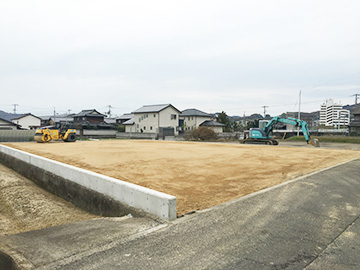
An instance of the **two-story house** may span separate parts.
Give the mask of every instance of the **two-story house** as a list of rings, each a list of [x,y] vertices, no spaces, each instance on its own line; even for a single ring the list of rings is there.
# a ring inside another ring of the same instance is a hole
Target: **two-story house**
[[[90,109],[92,110],[82,110],[80,113],[73,115],[73,121],[75,125],[83,124],[87,123],[92,124],[98,124],[104,122],[104,119],[105,115],[100,113],[96,110],[94,109]]]
[[[178,135],[179,119],[180,111],[171,104],[161,104],[159,105],[146,105],[132,112],[134,116],[133,120],[133,124],[134,132],[153,133],[159,134],[159,136],[174,136]]]
[[[6,121],[8,121],[14,123],[18,128],[23,129],[27,129],[27,130],[31,129],[35,129],[41,126],[41,118],[34,115],[30,113],[24,114],[11,114],[3,112],[2,112],[0,118]]]
[[[183,111],[182,111],[180,115],[179,114],[180,120],[180,125],[182,129],[182,131],[187,131],[194,130],[200,126],[200,125],[206,121],[211,120],[212,120],[214,116],[196,109],[188,109]]]

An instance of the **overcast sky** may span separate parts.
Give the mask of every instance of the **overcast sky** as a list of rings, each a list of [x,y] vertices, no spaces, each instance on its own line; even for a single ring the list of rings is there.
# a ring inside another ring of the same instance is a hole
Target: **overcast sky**
[[[231,115],[263,113],[263,106],[267,106],[267,112],[273,116],[288,111],[298,111],[299,91],[302,90],[301,101],[301,111],[317,111],[325,100],[331,98],[344,105],[353,104],[355,99],[352,95],[360,92],[360,0],[313,0],[309,1],[269,0],[246,1],[234,0],[213,1],[209,0],[154,1],[109,1],[105,0],[35,1],[0,0],[0,110],[11,112],[15,103],[19,114],[30,112],[39,116],[53,113],[78,112],[84,109],[96,109],[103,113],[108,110],[107,106],[111,104],[113,115],[130,112],[144,105],[171,103],[180,110],[195,108],[211,113],[224,111]]]

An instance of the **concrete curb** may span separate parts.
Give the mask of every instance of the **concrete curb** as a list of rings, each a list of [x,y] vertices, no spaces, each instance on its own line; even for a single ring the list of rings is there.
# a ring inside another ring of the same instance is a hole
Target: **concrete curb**
[[[56,176],[56,180],[61,179],[65,180],[65,183],[70,182],[89,190],[93,191],[97,194],[101,194],[114,200],[122,203],[129,207],[138,209],[156,216],[167,221],[171,221],[176,219],[176,197],[130,183],[89,171],[55,161],[19,150],[2,145],[0,145],[0,161],[3,161],[5,164],[14,163],[14,159],[31,167],[25,170],[17,167],[20,166],[10,166],[15,170],[23,174],[27,173],[23,171],[29,171],[39,168],[47,174],[45,177],[49,177],[49,173]],[[11,161],[6,161],[10,157]],[[49,181],[47,179],[43,181]]]

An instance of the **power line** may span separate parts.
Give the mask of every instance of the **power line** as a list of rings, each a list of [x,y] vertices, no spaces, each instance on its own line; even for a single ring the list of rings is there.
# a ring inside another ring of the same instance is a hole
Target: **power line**
[[[360,72],[356,72],[356,73],[351,74],[341,77],[319,84],[312,87],[306,88],[304,89],[306,92],[312,90],[321,86],[324,86],[344,79],[350,77],[360,74]],[[318,91],[319,91],[319,89],[315,90]]]

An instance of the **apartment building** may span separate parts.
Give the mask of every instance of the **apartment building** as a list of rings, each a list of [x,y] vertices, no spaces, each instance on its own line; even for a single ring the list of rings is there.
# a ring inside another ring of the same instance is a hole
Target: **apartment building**
[[[321,105],[320,112],[320,116],[319,123],[320,125],[329,126],[337,126],[335,127],[344,126],[348,126],[350,122],[350,112],[349,110],[345,110],[341,104],[336,103],[331,99],[327,99],[326,102]]]

